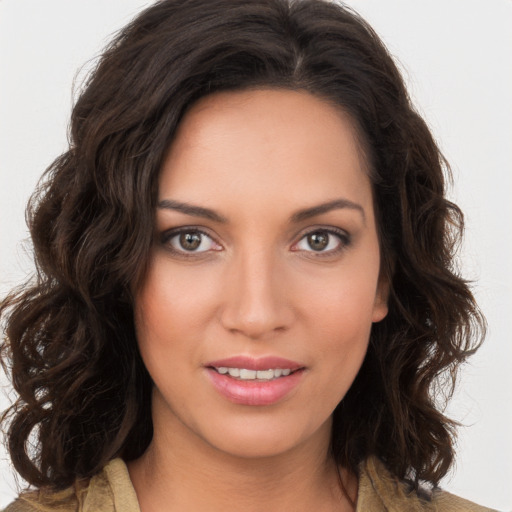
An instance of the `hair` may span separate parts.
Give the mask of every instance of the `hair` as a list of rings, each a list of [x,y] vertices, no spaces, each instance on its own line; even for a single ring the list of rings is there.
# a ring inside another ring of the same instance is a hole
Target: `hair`
[[[52,163],[26,209],[37,271],[33,279],[7,296],[0,305],[3,322],[3,364],[10,373],[18,399],[4,414],[9,452],[17,472],[32,485],[59,489],[70,485],[78,477],[91,477],[115,456],[130,460],[141,456],[152,439],[151,380],[139,355],[133,321],[132,292],[143,282],[152,243],[159,171],[165,154],[187,109],[199,98],[218,91],[270,88],[306,91],[346,111],[359,130],[374,193],[381,254],[381,274],[390,284],[388,317],[373,326],[366,358],[350,390],[334,412],[331,448],[336,462],[354,471],[367,456],[377,455],[397,477],[436,484],[453,463],[455,423],[443,415],[441,399],[451,397],[458,367],[479,346],[486,326],[467,284],[455,267],[456,250],[463,231],[462,212],[444,197],[449,168],[424,121],[414,109],[396,65],[372,28],[349,8],[324,0],[162,0],[151,6],[118,33],[87,80],[72,112],[69,150]]]

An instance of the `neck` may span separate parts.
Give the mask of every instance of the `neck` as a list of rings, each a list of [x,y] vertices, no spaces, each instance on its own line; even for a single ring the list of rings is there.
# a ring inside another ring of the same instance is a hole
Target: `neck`
[[[271,456],[245,458],[220,451],[192,433],[178,420],[171,426],[154,424],[154,436],[151,444],[141,458],[128,464],[131,478],[137,493],[142,512],[175,511],[181,510],[218,512],[233,509],[254,512],[264,510],[269,512],[286,510],[303,511],[353,510],[350,501],[355,502],[357,491],[357,478],[345,471],[341,470],[342,481],[350,496],[346,496],[340,488],[336,464],[329,454],[330,422],[326,423],[313,439],[289,451]]]

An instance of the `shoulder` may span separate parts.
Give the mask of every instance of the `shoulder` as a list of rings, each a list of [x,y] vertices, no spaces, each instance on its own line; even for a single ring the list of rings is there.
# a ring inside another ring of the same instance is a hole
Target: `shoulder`
[[[140,512],[134,488],[131,483],[126,465],[121,459],[114,459],[106,465],[100,473],[87,480],[79,480],[70,488],[60,491],[53,491],[42,489],[23,493],[2,512],[122,512]]]
[[[390,473],[382,462],[375,457],[371,457],[361,465],[359,479],[359,490],[357,506],[357,512],[369,510],[375,512],[497,512],[492,509],[484,507],[439,489],[421,491],[417,492],[405,482],[399,480]]]
[[[24,502],[21,498],[17,498],[17,499],[6,507],[2,512],[32,512],[37,510],[30,505]]]
[[[75,490],[71,487],[62,491],[51,491],[40,490],[26,491],[20,494],[17,499],[5,508],[2,512],[48,512],[57,510],[65,512],[77,510],[76,503],[77,503]]]

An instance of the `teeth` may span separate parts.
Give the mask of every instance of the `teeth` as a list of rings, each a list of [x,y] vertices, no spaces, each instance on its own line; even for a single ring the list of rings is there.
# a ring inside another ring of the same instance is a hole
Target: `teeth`
[[[274,371],[270,369],[269,370],[261,371],[257,371],[256,374],[256,378],[259,379],[264,379],[266,380],[274,378]]]
[[[255,370],[241,369],[240,369],[239,373],[240,379],[245,380],[254,380],[256,377],[257,372]]]
[[[229,376],[243,380],[271,380],[278,378],[282,376],[286,376],[290,375],[292,369],[281,369],[255,370],[243,369],[239,368],[219,367],[215,367],[216,371],[221,374],[229,374]]]

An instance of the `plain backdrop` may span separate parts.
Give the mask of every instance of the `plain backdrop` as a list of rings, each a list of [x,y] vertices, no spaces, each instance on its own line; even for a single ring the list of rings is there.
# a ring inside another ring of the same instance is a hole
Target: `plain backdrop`
[[[353,0],[346,3],[357,10],[373,25],[399,63],[417,107],[427,120],[453,168],[455,183],[450,195],[466,212],[467,234],[462,253],[464,274],[475,283],[475,293],[488,319],[489,335],[482,349],[463,370],[458,391],[449,408],[450,415],[464,424],[459,434],[457,463],[452,473],[441,484],[450,491],[499,510],[512,510],[512,350],[508,322],[512,314],[512,149],[512,0]],[[4,293],[32,270],[24,213],[25,204],[43,170],[66,148],[68,120],[72,103],[72,86],[76,77],[78,84],[113,33],[151,2],[140,0],[0,0],[0,293]],[[6,452],[0,451],[0,507],[10,501],[17,492]],[[9,389],[4,377],[1,404],[7,406]]]

